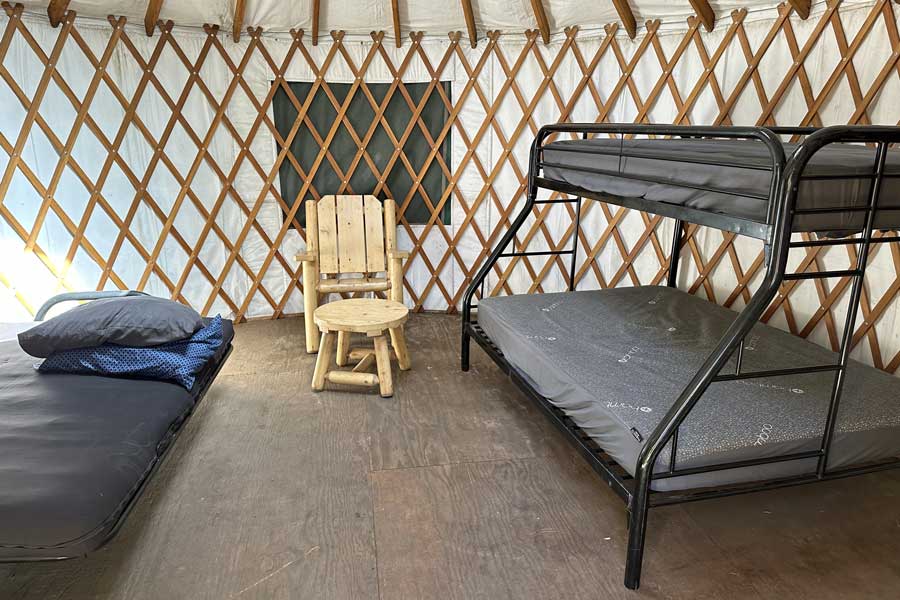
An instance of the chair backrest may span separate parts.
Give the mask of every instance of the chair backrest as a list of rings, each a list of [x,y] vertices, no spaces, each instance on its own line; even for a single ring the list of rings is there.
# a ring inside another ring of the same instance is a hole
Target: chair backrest
[[[309,201],[307,205],[307,246],[317,248],[319,256],[319,268],[321,273],[370,273],[386,271],[386,253],[395,250],[395,204],[393,200],[385,200],[384,205],[372,195],[330,195],[322,197],[318,202]]]

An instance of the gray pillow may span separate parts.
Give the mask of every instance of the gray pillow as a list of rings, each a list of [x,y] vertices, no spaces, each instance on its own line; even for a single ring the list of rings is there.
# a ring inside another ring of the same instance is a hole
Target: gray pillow
[[[23,350],[32,356],[45,358],[54,353],[66,350],[95,347],[107,343],[126,346],[147,347],[185,339],[190,337],[203,326],[202,317],[193,309],[170,300],[148,296],[132,296],[97,300],[83,304],[19,334],[18,339]]]

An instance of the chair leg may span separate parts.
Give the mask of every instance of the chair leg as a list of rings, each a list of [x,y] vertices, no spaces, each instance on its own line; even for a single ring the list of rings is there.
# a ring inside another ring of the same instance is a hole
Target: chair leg
[[[380,390],[381,397],[391,397],[393,394],[393,387],[391,370],[390,353],[386,336],[380,335],[374,338],[375,353]]]
[[[304,313],[306,345],[306,351],[311,354],[316,352],[319,345],[319,330],[314,321],[314,313],[317,307],[318,301],[318,292],[314,283],[318,278],[318,271],[315,264],[304,262],[303,267],[304,297]]]
[[[406,343],[404,330],[402,326],[390,329],[391,344],[397,356],[398,364],[400,369],[405,371],[411,369],[411,361]]]
[[[335,336],[333,332],[323,332],[321,336],[321,340],[312,381],[312,388],[315,392],[324,389],[325,379],[331,361],[331,357],[334,347]]]
[[[350,344],[350,333],[345,331],[339,331],[337,338],[337,345],[336,362],[338,366],[346,366],[348,363],[348,356]]]

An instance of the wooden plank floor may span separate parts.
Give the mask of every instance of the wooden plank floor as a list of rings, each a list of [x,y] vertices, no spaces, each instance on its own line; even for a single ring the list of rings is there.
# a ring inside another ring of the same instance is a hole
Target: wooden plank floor
[[[623,507],[535,408],[530,405],[476,347],[469,374],[458,372],[458,317],[415,314],[407,327],[414,370],[395,374],[396,395],[391,400],[353,390],[308,391],[314,358],[303,353],[303,322],[297,318],[240,325],[231,360],[115,541],[88,558],[52,564],[0,565],[0,599],[219,599],[242,598],[356,599],[755,598],[890,598],[900,590],[900,474],[886,473],[818,485],[653,510],[641,591],[629,592],[621,586],[626,535]]]

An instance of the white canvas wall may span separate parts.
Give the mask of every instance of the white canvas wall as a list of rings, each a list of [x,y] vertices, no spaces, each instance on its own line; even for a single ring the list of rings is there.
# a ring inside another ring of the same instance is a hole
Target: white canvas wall
[[[213,211],[223,185],[183,128],[186,122],[201,139],[208,138],[208,152],[226,175],[235,167],[234,191],[251,207],[261,201],[255,225],[227,195],[214,221],[228,240],[244,238],[221,286],[248,317],[266,317],[276,312],[258,289],[245,304],[255,274],[268,262],[261,284],[276,301],[287,295],[283,313],[301,312],[302,297],[258,230],[277,240],[283,225],[281,209],[248,159],[236,164],[242,145],[221,122],[211,129],[218,109],[196,85],[185,87],[192,74],[174,49],[166,45],[152,73],[181,110],[163,149],[177,173],[161,164],[148,172],[156,150],[125,116],[121,102],[105,83],[100,84],[87,113],[112,141],[125,122],[124,140],[118,151],[133,174],[114,165],[102,186],[102,195],[120,218],[126,218],[142,179],[165,217],[182,197],[173,225],[188,247],[199,246],[199,260],[216,279],[232,254],[218,233],[210,231],[199,245],[205,222],[194,203]],[[499,206],[523,200],[513,163],[524,173],[534,127],[560,119],[557,94],[565,104],[584,75],[571,48],[563,54],[548,86],[540,62],[530,52],[523,60],[511,90],[499,57],[490,55],[476,78],[488,106],[473,91],[463,96],[459,121],[469,138],[475,137],[497,97],[502,99],[473,152],[484,172],[500,171],[489,187],[457,129],[453,129],[453,169],[463,170],[451,203],[452,223],[444,234],[432,227],[422,247],[434,269],[448,251],[447,237],[460,237],[438,275],[452,298],[485,248],[474,227],[487,239],[501,222]],[[94,288],[104,269],[79,247],[70,266],[65,263],[74,238],[61,217],[50,210],[36,240],[57,272],[25,248],[20,233],[0,217],[0,320],[28,320],[29,309],[60,289]],[[242,139],[250,132],[275,75],[263,54],[255,51],[245,62],[242,74],[256,101],[237,85],[223,112]],[[183,297],[198,309],[206,306],[214,284],[194,266],[187,269],[189,252],[169,235],[159,249],[156,265],[173,283],[184,279]],[[634,94],[646,100],[664,71],[653,49],[636,63],[631,78],[634,88],[619,94],[609,109],[608,121],[633,121],[638,111]],[[853,63],[861,89],[866,93],[892,56],[887,26],[872,27]],[[14,35],[2,63],[12,79],[33,99],[44,68],[21,35]],[[123,241],[112,269],[131,288],[146,278],[146,291],[164,296],[171,291],[128,240]],[[658,35],[664,57],[671,57],[683,40],[688,3],[637,3],[638,15],[669,14]],[[827,28],[804,65],[814,91],[821,90],[841,60],[839,37]],[[42,198],[20,170],[16,170],[3,204],[27,231],[34,223]],[[60,157],[37,126],[31,129],[21,158],[45,185],[52,179]],[[85,96],[96,71],[71,40],[63,49],[56,67],[79,99]],[[77,110],[52,81],[38,111],[64,142],[77,119]],[[759,83],[769,96],[775,93],[793,61],[786,37],[779,35],[759,66]],[[149,84],[135,112],[156,139],[163,135],[174,111],[159,89]],[[124,96],[132,98],[145,73],[124,45],[117,44],[106,69]],[[66,168],[54,197],[62,211],[76,224],[81,221],[92,193]],[[889,76],[866,112],[874,123],[896,124],[900,118],[900,70]],[[276,29],[306,25],[305,5],[284,13],[271,1],[252,2],[247,21]],[[95,182],[109,153],[85,125],[81,127],[71,156]],[[9,85],[0,80],[0,133],[13,145],[28,114]],[[818,111],[824,124],[846,123],[855,111],[855,93],[844,76]],[[726,98],[747,69],[747,59],[736,40],[724,52],[713,72]],[[218,103],[222,101],[235,75],[213,48],[197,73]],[[110,217],[96,207],[87,221],[86,236],[103,257],[111,253],[120,232]],[[531,26],[525,2],[484,0],[478,10],[496,26],[508,18],[510,27]],[[141,202],[129,229],[146,249],[153,251],[166,221]],[[389,28],[389,22],[352,20],[371,6],[340,12],[351,3],[326,3],[324,32],[340,20],[348,31]],[[684,99],[704,72],[703,59],[692,43],[674,68],[674,82]],[[619,84],[623,69],[612,52],[607,52],[590,78],[604,104]],[[792,82],[772,117],[780,124],[796,124],[809,108],[798,82]],[[268,129],[262,126],[246,144],[263,175],[272,171],[278,149]],[[730,113],[734,124],[756,124],[762,109],[756,82],[746,86]],[[111,36],[109,22],[78,17],[77,30],[97,58],[102,56]],[[776,9],[756,9],[745,18],[744,29],[750,48],[757,48],[772,30]],[[844,2],[839,20],[849,42],[871,16],[874,1]],[[465,29],[460,17],[412,4],[404,22]],[[895,302],[876,325],[883,355],[892,356],[900,347]],[[889,249],[876,255],[870,276],[873,298],[897,278]],[[174,38],[188,62],[197,61],[209,37],[191,28],[175,28]],[[687,115],[691,124],[711,123],[720,112],[716,96],[707,85]],[[804,285],[791,296],[791,309],[798,319],[814,314],[821,303],[814,285]],[[717,3],[720,25],[701,39],[711,55],[730,32],[727,9],[752,3]],[[60,32],[47,26],[45,16],[24,16],[26,27],[49,55]],[[671,122],[679,111],[667,84],[647,114],[651,122]],[[709,278],[716,300],[721,301],[735,288],[735,274],[726,259]],[[549,248],[545,235],[555,240],[571,221],[563,211],[550,217],[529,249]],[[455,103],[470,79],[462,62],[454,56],[438,76],[453,83]],[[291,34],[264,33],[263,43],[274,64],[280,64],[291,46]],[[818,29],[825,6],[819,3],[809,20],[790,19],[799,47]],[[433,274],[420,255],[413,260],[406,278],[418,295],[428,286]],[[602,29],[578,33],[574,48],[589,62],[604,40]],[[159,37],[146,38],[141,25],[127,25],[126,33],[145,61],[150,60]],[[569,121],[594,121],[599,109],[589,89],[576,100]],[[649,246],[632,260],[635,274],[645,283],[660,269]],[[343,43],[357,68],[373,46],[369,35],[347,36]],[[511,67],[527,42],[522,33],[501,36],[497,46]],[[622,265],[622,253],[611,243],[596,258],[601,273],[607,279]],[[313,81],[316,70],[297,52],[284,75],[291,81]],[[338,55],[324,74],[326,82],[352,82],[356,76],[346,60]],[[426,37],[421,44],[433,67],[440,62],[451,42],[447,37]],[[641,215],[633,212],[620,225],[624,245],[631,247],[645,227]],[[179,23],[198,24],[200,3],[165,4]],[[546,67],[552,67],[568,41],[562,31],[548,45],[536,44]],[[593,245],[607,221],[598,207],[584,219],[585,241]],[[246,34],[237,45],[224,33],[219,36],[233,64],[240,65],[252,40]],[[580,17],[566,2],[550,2],[556,28],[575,24]],[[424,309],[447,310],[448,301],[433,282],[419,304]],[[366,82],[390,82],[394,78],[381,56],[365,71]],[[298,232],[289,229],[277,250],[289,260],[304,245]],[[430,81],[432,77],[421,58],[414,57],[402,80]],[[723,237],[719,231],[705,231],[696,237],[702,253],[713,254]],[[314,65],[320,65],[334,45],[326,34],[316,47],[306,46]],[[521,265],[509,280],[513,291],[533,289],[533,278]],[[625,62],[641,47],[643,32],[633,41],[620,33],[616,38]],[[489,44],[484,40],[473,50],[466,41],[459,46],[469,66],[476,66]],[[759,251],[758,243],[740,239],[736,246],[747,267]],[[540,285],[546,291],[563,289],[562,273],[554,267]],[[203,3],[203,19],[210,11],[227,21],[229,2]],[[697,267],[689,258],[681,276],[685,288],[697,279]],[[408,50],[409,40],[401,50],[384,44],[393,65],[401,64]],[[226,315],[236,312],[218,295],[208,309]],[[469,224],[459,197],[469,206],[480,196],[485,197]],[[103,10],[103,3],[71,2],[81,13]],[[527,104],[542,90],[527,120],[516,94]],[[601,23],[615,18],[593,7],[589,17]],[[141,14],[143,3],[123,4],[120,12]],[[671,228],[666,222],[657,231],[667,249]],[[578,286],[597,287],[601,283],[589,272]],[[856,355],[871,362],[870,345],[861,343]],[[194,199],[186,198],[180,179],[188,178]],[[401,230],[401,247],[412,248],[413,238]],[[812,333],[813,340],[827,341],[824,325]],[[826,259],[846,263],[846,254],[830,253]],[[500,139],[516,137],[509,154]],[[0,169],[6,169],[10,156],[0,151]],[[788,326],[780,312],[773,322]],[[0,30],[8,25],[8,17],[0,16]]]

